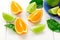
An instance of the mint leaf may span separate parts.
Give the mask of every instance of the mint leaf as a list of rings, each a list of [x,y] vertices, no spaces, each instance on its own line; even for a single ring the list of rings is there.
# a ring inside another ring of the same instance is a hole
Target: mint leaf
[[[60,32],[60,23],[53,19],[49,19],[47,20],[48,28],[51,29],[52,31],[59,32]]]
[[[14,31],[15,33],[15,29],[14,24],[5,24],[5,28],[6,27]]]

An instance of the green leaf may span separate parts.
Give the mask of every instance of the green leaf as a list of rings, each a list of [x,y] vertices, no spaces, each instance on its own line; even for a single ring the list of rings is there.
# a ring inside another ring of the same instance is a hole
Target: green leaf
[[[6,27],[14,31],[15,32],[16,32],[15,29],[14,24],[5,24],[5,28]]]
[[[60,32],[60,22],[59,24],[56,20],[52,19],[48,19],[47,22],[49,29],[56,32]]]
[[[43,0],[31,0],[30,3],[35,2],[36,2],[37,6],[37,8],[42,8],[43,6]]]

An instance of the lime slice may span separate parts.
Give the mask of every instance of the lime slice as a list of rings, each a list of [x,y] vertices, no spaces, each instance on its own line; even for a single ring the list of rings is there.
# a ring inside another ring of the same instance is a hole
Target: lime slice
[[[48,11],[50,14],[57,15],[57,11],[59,8],[59,6],[53,8],[48,10]]]
[[[43,24],[39,24],[31,28],[32,32],[36,33],[40,33],[41,32],[45,29],[45,25]]]
[[[14,15],[10,15],[7,13],[3,13],[3,17],[6,22],[13,22],[15,19],[16,18],[12,16]]]
[[[37,4],[36,6],[36,2],[32,2],[34,3],[29,4],[26,10],[28,13],[31,13],[36,10]]]

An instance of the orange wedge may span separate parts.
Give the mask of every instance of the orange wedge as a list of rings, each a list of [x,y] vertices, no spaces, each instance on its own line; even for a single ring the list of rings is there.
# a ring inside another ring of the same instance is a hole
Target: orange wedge
[[[26,34],[27,32],[27,27],[23,20],[21,18],[17,17],[15,21],[15,29],[18,34]]]
[[[18,14],[22,12],[22,8],[21,7],[17,2],[13,1],[11,3],[11,10],[13,14]]]
[[[57,12],[57,13],[60,18],[60,7]]]
[[[42,17],[42,13],[43,15],[42,10],[43,9],[38,9],[36,10],[31,14],[28,16],[28,20],[33,23],[36,23],[40,21]]]

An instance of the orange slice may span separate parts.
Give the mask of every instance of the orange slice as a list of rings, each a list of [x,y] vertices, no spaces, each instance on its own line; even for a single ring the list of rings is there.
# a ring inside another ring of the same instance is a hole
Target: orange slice
[[[13,14],[18,14],[22,12],[22,8],[21,7],[17,2],[13,1],[12,0],[11,6],[11,10]]]
[[[15,29],[18,34],[26,34],[27,32],[27,27],[23,20],[22,19],[18,17],[17,19],[16,17],[15,24]]]
[[[31,14],[28,16],[28,20],[33,23],[36,23],[40,21],[42,17],[42,9],[38,9],[36,10]]]
[[[57,12],[57,13],[60,18],[60,7]]]

